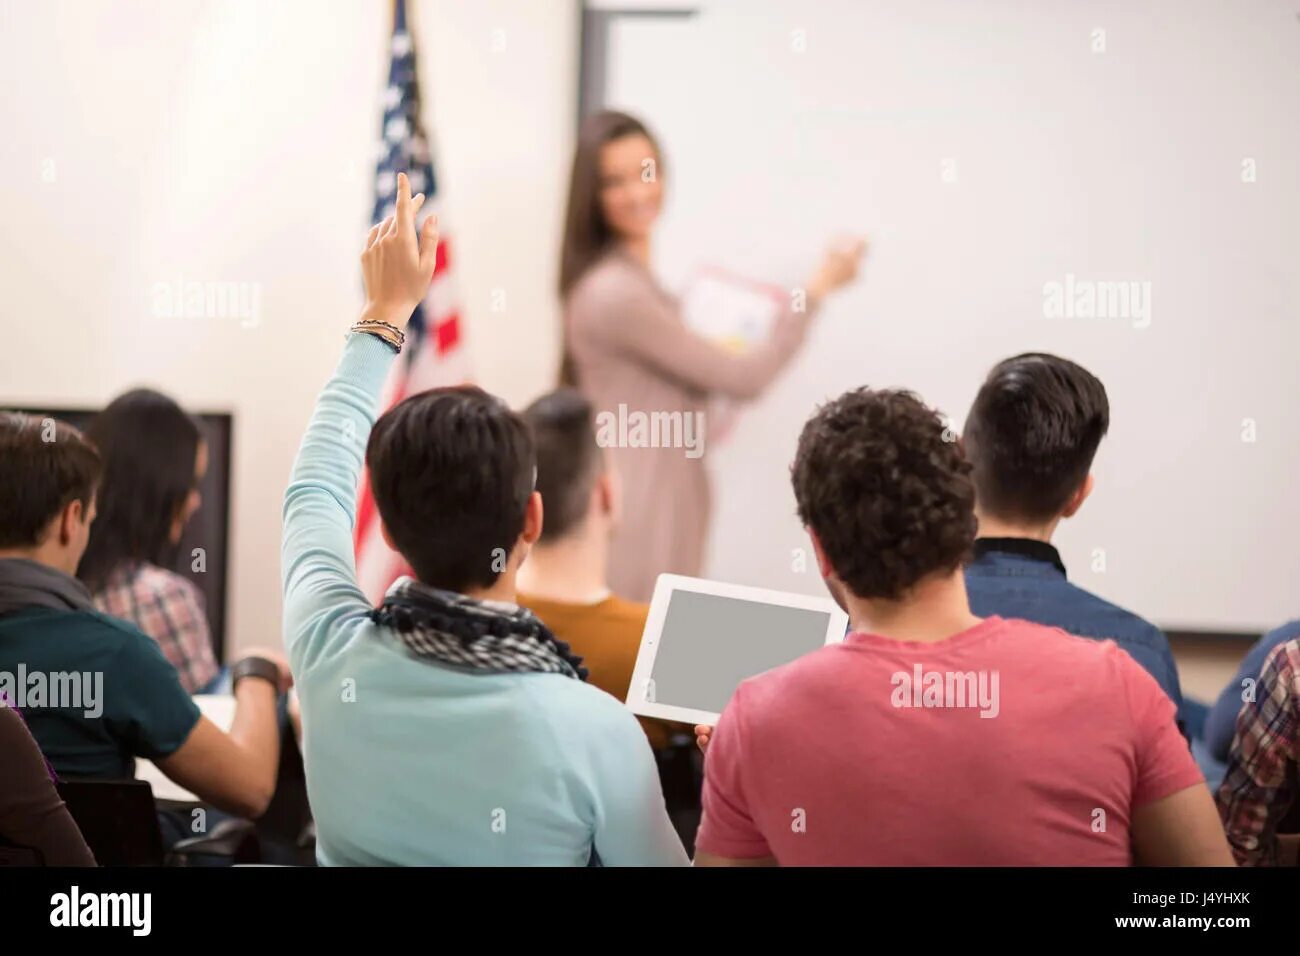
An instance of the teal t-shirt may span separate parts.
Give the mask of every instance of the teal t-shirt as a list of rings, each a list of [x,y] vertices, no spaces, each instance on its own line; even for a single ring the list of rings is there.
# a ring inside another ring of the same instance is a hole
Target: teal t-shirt
[[[302,444],[285,498],[283,552],[286,643],[302,707],[307,784],[318,834],[317,855],[323,865],[586,865],[595,850],[604,865],[685,865],[689,861],[665,810],[655,759],[640,725],[620,701],[591,685],[552,673],[471,673],[412,657],[394,632],[370,620],[371,606],[356,581],[352,537],[358,480],[381,386],[396,356],[384,342],[365,334],[351,337],[336,373],[322,393]]]
[[[72,611],[35,607],[0,616],[0,691],[18,706],[48,762],[63,777],[124,778],[134,777],[134,757],[157,759],[170,755],[185,742],[201,714],[156,643],[130,624],[94,611]]]

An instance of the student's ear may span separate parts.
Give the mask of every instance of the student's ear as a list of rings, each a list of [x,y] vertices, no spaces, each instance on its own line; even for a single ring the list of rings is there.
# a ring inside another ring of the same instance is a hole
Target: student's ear
[[[593,488],[594,503],[598,514],[611,520],[615,518],[619,510],[619,489],[613,472],[606,470],[598,475]]]
[[[1082,484],[1067,502],[1062,514],[1062,518],[1069,518],[1076,514],[1093,490],[1094,484],[1094,477],[1090,472]]]
[[[542,532],[544,515],[543,499],[539,492],[533,490],[525,507],[524,522],[520,534],[509,556],[509,560],[516,570],[527,560],[533,546],[539,538]]]
[[[811,541],[818,566],[819,572],[824,579],[830,579],[834,576],[834,572],[816,533],[810,529],[806,529]]]
[[[523,543],[531,547],[538,539],[542,533],[544,513],[542,496],[539,492],[533,491],[530,496],[525,509],[523,528],[520,537]]]
[[[56,521],[56,526],[54,530],[57,535],[57,544],[61,547],[67,547],[75,543],[80,536],[86,536],[87,531],[84,519],[82,502],[74,497],[63,509]]]

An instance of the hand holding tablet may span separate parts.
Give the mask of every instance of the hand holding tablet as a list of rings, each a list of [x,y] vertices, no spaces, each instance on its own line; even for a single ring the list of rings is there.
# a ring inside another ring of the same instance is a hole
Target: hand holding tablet
[[[694,729],[696,736],[697,745],[701,753],[705,753],[714,728],[709,725],[696,725]]]
[[[706,726],[709,732],[741,681],[844,638],[848,617],[831,599],[741,586],[666,574],[658,577],[627,698],[627,706],[635,714]],[[697,726],[697,738],[708,738]]]

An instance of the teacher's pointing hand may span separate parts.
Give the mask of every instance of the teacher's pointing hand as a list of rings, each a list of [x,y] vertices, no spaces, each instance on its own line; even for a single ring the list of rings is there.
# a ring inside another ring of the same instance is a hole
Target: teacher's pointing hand
[[[809,296],[815,302],[820,302],[825,296],[853,280],[856,276],[867,247],[867,241],[861,237],[841,237],[831,244],[814,274],[807,284]]]

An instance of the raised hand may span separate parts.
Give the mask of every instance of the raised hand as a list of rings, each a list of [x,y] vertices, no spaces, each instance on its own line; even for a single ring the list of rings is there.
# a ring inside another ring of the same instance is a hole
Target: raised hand
[[[386,322],[400,329],[405,327],[415,306],[424,298],[432,279],[439,237],[436,216],[428,216],[417,237],[414,218],[426,199],[423,193],[412,198],[409,180],[405,173],[399,173],[395,214],[370,229],[361,260],[367,300],[362,319]]]

